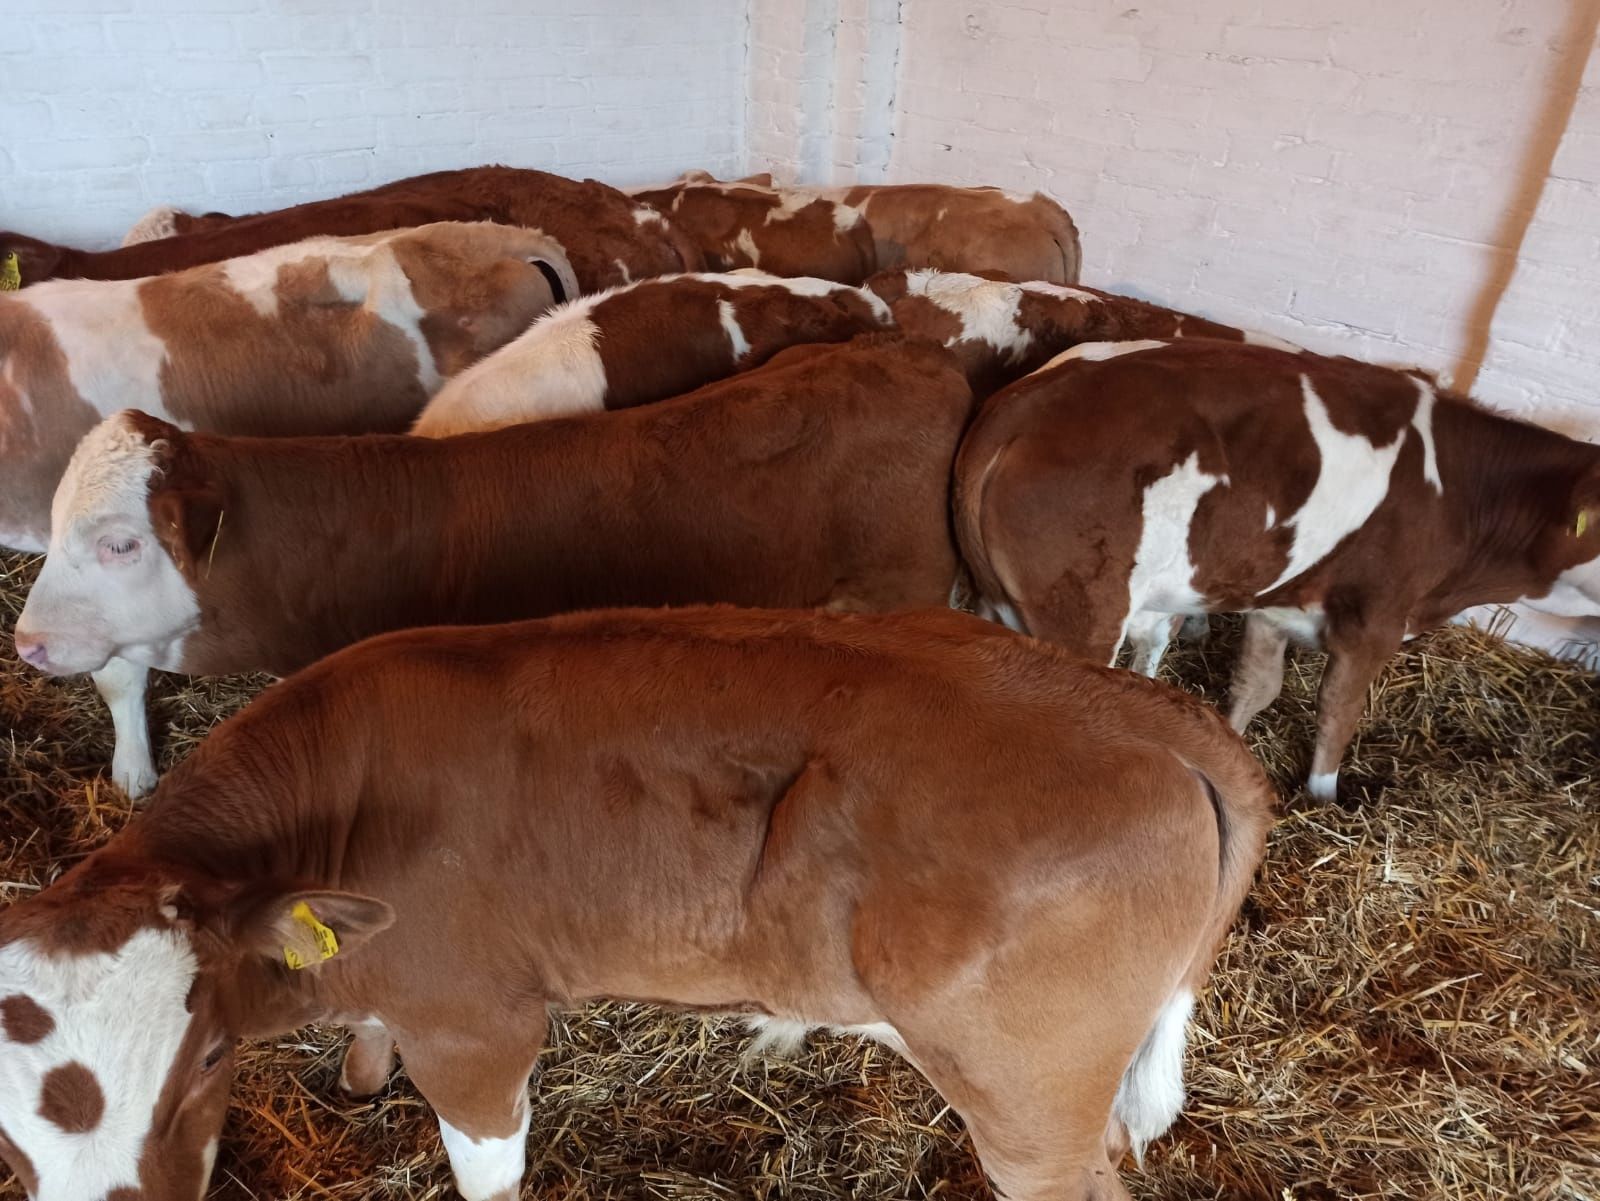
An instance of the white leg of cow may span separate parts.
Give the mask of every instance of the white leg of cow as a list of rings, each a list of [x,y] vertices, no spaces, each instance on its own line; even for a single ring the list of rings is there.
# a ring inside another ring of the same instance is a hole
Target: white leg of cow
[[[454,1127],[442,1116],[438,1118],[443,1143],[448,1155],[458,1190],[464,1201],[516,1201],[526,1165],[526,1143],[531,1117],[531,1107],[524,1098],[519,1130],[509,1138],[473,1137]]]
[[[140,797],[154,788],[158,778],[151,748],[145,702],[147,691],[148,669],[118,658],[111,658],[103,668],[92,675],[96,688],[110,711],[113,724],[115,743],[112,764],[112,780],[131,798]]]
[[[1182,620],[1180,615],[1145,611],[1135,614],[1128,620],[1125,637],[1132,643],[1132,669],[1149,677],[1155,676],[1166,651]]]
[[[1231,686],[1230,723],[1235,730],[1242,733],[1257,714],[1276,700],[1282,690],[1288,634],[1286,630],[1257,614],[1249,614],[1246,619],[1244,637]]]
[[[1327,636],[1329,657],[1318,693],[1318,733],[1306,789],[1315,800],[1326,801],[1335,800],[1339,767],[1364,711],[1370,685],[1401,644],[1405,629],[1404,620],[1383,624],[1376,622],[1352,629],[1330,629]]]

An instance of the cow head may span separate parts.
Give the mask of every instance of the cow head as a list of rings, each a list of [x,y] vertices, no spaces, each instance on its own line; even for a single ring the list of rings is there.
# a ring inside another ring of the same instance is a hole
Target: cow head
[[[1563,617],[1585,617],[1600,614],[1600,464],[1580,478],[1564,505],[1550,515],[1534,548],[1534,571],[1539,579],[1554,581],[1543,595],[1524,597],[1524,603],[1541,612]]]
[[[20,657],[52,675],[99,670],[113,656],[148,666],[175,666],[184,637],[199,624],[199,606],[189,577],[209,546],[223,515],[221,502],[178,468],[177,449],[185,436],[175,428],[131,409],[102,420],[78,444],[53,497],[48,554],[19,618],[14,635]]]
[[[326,959],[347,955],[393,920],[388,905],[350,894],[294,891],[204,898],[196,888],[144,869],[110,869],[93,859],[45,892],[0,914],[0,1154],[35,1201],[192,1201],[203,1194],[210,1175],[228,1098],[236,1039],[292,1029],[312,1016],[305,977],[317,975]]]

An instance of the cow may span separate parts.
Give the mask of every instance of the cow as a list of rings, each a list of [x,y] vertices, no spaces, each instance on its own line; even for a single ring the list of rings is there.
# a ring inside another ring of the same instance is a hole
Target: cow
[[[1600,615],[1600,448],[1489,412],[1418,373],[1270,347],[1198,340],[1083,344],[988,400],[962,447],[954,482],[957,535],[987,609],[1009,624],[1099,661],[1111,661],[1127,638],[1143,671],[1155,672],[1176,614],[1249,613],[1229,716],[1239,731],[1279,694],[1287,641],[1307,642],[1329,652],[1318,698],[1318,733],[1307,787],[1314,799],[1334,799],[1340,762],[1360,718],[1369,685],[1402,641],[1475,604],[1519,602],[1558,616]]]
[[[879,333],[846,344],[790,348],[763,367],[662,404],[529,424],[455,438],[249,439],[190,434],[140,413],[115,414],[81,442],[55,496],[50,549],[14,630],[19,656],[50,674],[98,672],[117,735],[112,778],[133,795],[149,789],[155,777],[142,701],[148,668],[214,675],[259,669],[282,675],[361,637],[409,625],[505,620],[608,605],[712,602],[872,610],[948,601],[959,568],[949,525],[948,477],[973,400],[948,351]]]
[[[1017,281],[1041,281],[1070,286],[1078,281],[1081,264],[1080,236],[1069,214],[1055,201],[1041,192],[1023,194],[989,186],[967,187],[933,184],[865,185],[819,188],[774,185],[770,172],[741,178],[735,186],[773,189],[791,205],[818,198],[847,206],[865,217],[873,236],[875,257],[880,270],[930,268],[953,272],[996,273]],[[718,182],[705,171],[686,172],[684,180],[706,186]]]
[[[1017,282],[965,273],[905,268],[877,273],[865,286],[890,304],[897,326],[909,335],[930,338],[951,348],[961,362],[976,392],[981,398],[1035,370],[1066,349],[1083,342],[1204,337],[1298,349],[1270,335],[1246,331],[1133,298],[1091,288],[1033,281]]]
[[[576,291],[576,280],[559,246],[536,231],[487,223],[441,223],[362,237],[314,239],[172,274],[131,281],[53,281],[0,297],[0,545],[33,552],[47,549],[51,498],[76,442],[100,419],[125,407],[139,407],[185,428],[240,434],[282,435],[404,430],[444,380],[521,333],[539,314]]]
[[[664,399],[760,365],[789,345],[843,341],[893,324],[887,306],[872,293],[823,280],[743,273],[664,276],[575,300],[544,315],[525,334],[451,380],[425,408],[412,431],[422,436],[440,436],[575,413],[630,407]]]
[[[829,199],[796,191],[783,195],[772,189],[735,183],[703,182],[681,179],[666,185],[629,190],[632,197],[666,216],[691,241],[708,269],[720,271],[753,267],[775,275],[815,277],[858,286],[878,269],[871,230],[857,211]]]
[[[690,242],[660,213],[595,180],[575,181],[544,172],[500,166],[485,166],[410,177],[364,192],[237,218],[216,212],[198,218],[175,212],[151,216],[171,223],[175,234],[103,251],[90,251],[54,245],[13,232],[0,232],[0,253],[17,252],[23,287],[54,278],[133,279],[224,260],[318,235],[359,235],[443,221],[489,221],[541,230],[561,246],[584,293],[653,275],[698,270],[702,263]]]
[[[805,614],[702,609],[605,611],[502,626],[399,631],[347,649],[266,692],[219,728],[163,782],[150,809],[50,887],[0,913],[0,1152],[42,1201],[186,1201],[203,1192],[216,1153],[239,1039],[278,1037],[312,1021],[353,1027],[340,1084],[359,1096],[381,1088],[397,1053],[435,1114],[460,1195],[468,1201],[516,1201],[525,1170],[532,1076],[552,1009],[610,997],[746,1015],[778,1037],[825,1025],[873,1037],[916,1065],[964,1120],[984,1169],[1002,1197],[1127,1201],[1117,1162],[1164,1132],[1180,1110],[1186,1020],[1262,855],[1276,800],[1258,764],[1215,712],[1170,687],[1084,663],[961,613]]]

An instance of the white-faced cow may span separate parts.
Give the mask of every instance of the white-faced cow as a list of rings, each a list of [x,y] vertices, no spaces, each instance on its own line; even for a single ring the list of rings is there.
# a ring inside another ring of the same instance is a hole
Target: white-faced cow
[[[1173,689],[1084,663],[963,614],[819,615],[713,609],[602,612],[488,628],[405,630],[348,649],[269,690],[212,734],[165,782],[147,813],[49,888],[0,914],[0,1151],[40,1201],[191,1201],[206,1188],[240,1038],[280,1036],[314,1020],[356,1029],[341,1081],[357,1094],[382,1086],[397,1048],[412,1083],[434,1109],[460,1194],[468,1201],[515,1201],[524,1173],[531,1109],[528,1086],[553,1008],[604,996],[748,1015],[789,1032],[825,1024],[876,1038],[915,1063],[964,1120],[979,1158],[1002,1197],[1053,1201],[1127,1201],[1116,1164],[1163,1132],[1180,1110],[1186,1020],[1261,856],[1275,801],[1258,765],[1216,713]]]
[[[950,353],[933,344],[875,333],[845,344],[789,348],[763,367],[662,404],[541,422],[447,439],[388,436],[311,439],[249,439],[190,434],[136,412],[110,417],[81,442],[56,494],[50,550],[14,631],[19,655],[47,673],[100,672],[117,733],[114,778],[134,793],[154,782],[143,700],[146,668],[213,674],[265,669],[283,675],[363,636],[407,626],[511,619],[616,604],[730,603],[870,610],[947,602],[958,570],[949,524],[948,476],[973,402]]]
[[[1345,359],[1198,340],[1081,345],[988,401],[963,446],[956,474],[958,534],[984,600],[1007,623],[1105,662],[1129,639],[1144,670],[1154,672],[1177,616],[1213,612],[1250,613],[1232,704],[1232,721],[1240,730],[1280,692],[1287,641],[1302,640],[1328,649],[1309,790],[1320,799],[1333,797],[1340,761],[1360,718],[1368,686],[1405,637],[1439,625],[1474,604],[1518,601],[1557,615],[1600,614],[1600,448],[1488,412],[1464,398],[1437,390],[1428,377]]]
[[[425,408],[412,432],[434,437],[583,412],[630,407],[665,399],[761,365],[787,346],[845,341],[892,324],[888,306],[870,292],[824,280],[745,273],[662,276],[573,301],[542,316],[526,333],[451,380]]]

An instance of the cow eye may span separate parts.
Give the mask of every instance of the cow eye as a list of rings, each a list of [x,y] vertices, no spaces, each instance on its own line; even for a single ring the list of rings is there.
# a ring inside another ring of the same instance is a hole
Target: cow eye
[[[227,1044],[223,1042],[218,1044],[210,1051],[202,1062],[201,1070],[204,1074],[212,1071],[221,1063],[227,1052]]]
[[[100,537],[96,545],[97,556],[101,563],[110,565],[129,563],[137,561],[142,543],[138,536],[125,534],[117,535],[108,534]]]

